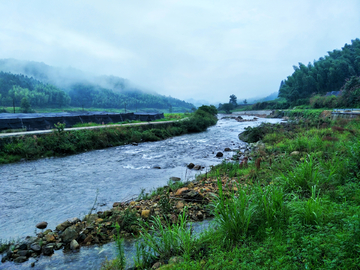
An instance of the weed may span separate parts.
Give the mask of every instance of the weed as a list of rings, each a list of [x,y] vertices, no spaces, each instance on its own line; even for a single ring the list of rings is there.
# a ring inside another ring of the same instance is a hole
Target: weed
[[[56,127],[58,133],[62,133],[64,131],[66,124],[64,123],[57,122],[59,123],[55,124],[54,123],[55,129]]]
[[[222,184],[218,177],[218,184],[219,196],[214,198],[214,208],[215,222],[219,225],[219,229],[223,234],[226,239],[232,242],[236,242],[246,237],[249,228],[250,222],[256,210],[256,204],[254,203],[252,194],[247,194],[243,189],[239,188],[237,194],[232,194],[229,199],[225,195],[223,191]]]
[[[168,191],[164,193],[166,194],[161,195],[159,202],[160,207],[163,213],[166,214],[170,213],[172,210],[172,203],[171,203],[169,191]]]
[[[126,208],[125,211],[120,212],[116,219],[120,226],[122,230],[129,232],[133,232],[133,233],[137,232],[137,229],[133,226],[138,224],[138,219],[136,215],[136,211],[129,208]]]
[[[161,260],[167,259],[174,255],[183,256],[189,258],[197,253],[197,239],[192,233],[192,228],[187,227],[187,222],[186,209],[184,209],[183,213],[179,215],[178,222],[177,224],[173,224],[163,225],[159,217],[154,217],[151,227],[151,232],[147,232],[144,227],[142,228],[144,232],[141,233],[142,239],[147,246],[149,247],[149,251],[146,252],[154,256],[159,256]]]
[[[117,222],[115,226],[116,230],[116,235],[114,236],[115,240],[115,244],[117,251],[117,260],[121,269],[125,269],[126,263],[123,244],[124,239],[120,237],[120,226]]]

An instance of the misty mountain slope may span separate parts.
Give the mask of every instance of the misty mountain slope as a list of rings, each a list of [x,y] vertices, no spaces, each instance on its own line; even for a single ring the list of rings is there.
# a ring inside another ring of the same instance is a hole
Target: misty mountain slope
[[[30,80],[36,80],[44,85],[50,85],[54,88],[63,90],[70,98],[69,105],[79,107],[117,108],[140,109],[150,108],[161,109],[178,108],[175,110],[191,110],[194,106],[190,103],[175,98],[163,96],[153,92],[146,92],[131,86],[128,80],[114,76],[94,76],[73,68],[62,69],[50,66],[43,63],[10,59],[2,59],[0,62],[0,71],[13,73],[18,75],[21,74]],[[27,88],[31,92],[35,88],[30,86],[16,84],[22,80],[16,80],[15,84],[3,81],[2,90],[2,98],[5,106],[10,103],[9,92],[13,85],[17,85],[23,88]]]
[[[26,97],[32,106],[39,107],[59,107],[66,106],[70,105],[71,98],[67,93],[60,89],[50,84],[45,84],[31,77],[27,77],[26,75],[9,73],[0,71],[0,105],[7,106],[20,106],[22,99]]]

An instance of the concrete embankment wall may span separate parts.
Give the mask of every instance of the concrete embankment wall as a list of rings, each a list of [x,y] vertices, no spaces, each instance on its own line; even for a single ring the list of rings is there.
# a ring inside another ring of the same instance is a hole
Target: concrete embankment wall
[[[237,115],[241,115],[258,116],[267,116],[269,115],[274,111],[270,110],[260,110],[258,111],[247,111],[233,112],[232,114]]]
[[[331,115],[332,119],[342,118],[347,119],[351,119],[360,118],[360,113],[332,113]]]
[[[105,124],[122,122],[128,120],[151,121],[164,118],[164,113],[108,113],[90,112],[88,113],[54,113],[32,114],[12,114],[6,113],[0,114],[0,130],[19,129],[25,129],[29,131],[51,129],[55,128],[54,124],[61,123],[65,123],[68,128],[72,127],[76,124],[81,123],[90,123]]]

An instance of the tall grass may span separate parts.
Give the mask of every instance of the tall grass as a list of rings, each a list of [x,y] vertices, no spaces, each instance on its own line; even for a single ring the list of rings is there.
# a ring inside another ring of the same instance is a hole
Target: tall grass
[[[245,238],[248,232],[251,220],[253,216],[257,210],[257,204],[253,199],[254,197],[251,190],[248,190],[248,195],[245,190],[239,189],[235,196],[234,192],[229,197],[224,194],[222,186],[222,182],[218,178],[218,196],[215,196],[213,204],[214,208],[215,222],[219,225],[219,230],[223,235],[225,239],[233,243]]]
[[[186,208],[179,216],[177,224],[163,224],[162,220],[158,217],[154,217],[151,224],[147,224],[147,226],[142,226],[141,240],[148,246],[148,250],[144,252],[144,249],[139,249],[138,252],[136,261],[141,265],[137,267],[146,267],[145,262],[150,260],[145,258],[153,257],[157,257],[161,260],[164,260],[176,255],[188,258],[195,256],[197,252],[197,247],[198,241],[197,237],[193,234],[191,226],[187,227],[187,219]],[[148,232],[147,227],[151,227]]]

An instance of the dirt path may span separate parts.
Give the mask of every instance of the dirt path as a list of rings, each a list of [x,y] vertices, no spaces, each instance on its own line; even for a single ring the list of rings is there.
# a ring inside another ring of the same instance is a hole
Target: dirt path
[[[124,124],[104,125],[86,127],[70,128],[66,128],[63,130],[68,131],[80,130],[89,129],[95,129],[112,127],[116,127],[120,126],[123,127],[132,126],[153,125],[158,125],[172,123],[177,121],[164,121],[160,122],[150,122],[134,123]],[[0,138],[11,137],[15,136],[32,135],[42,134],[51,133],[55,131],[55,129],[50,130],[27,131],[23,132],[5,133],[0,133]]]

